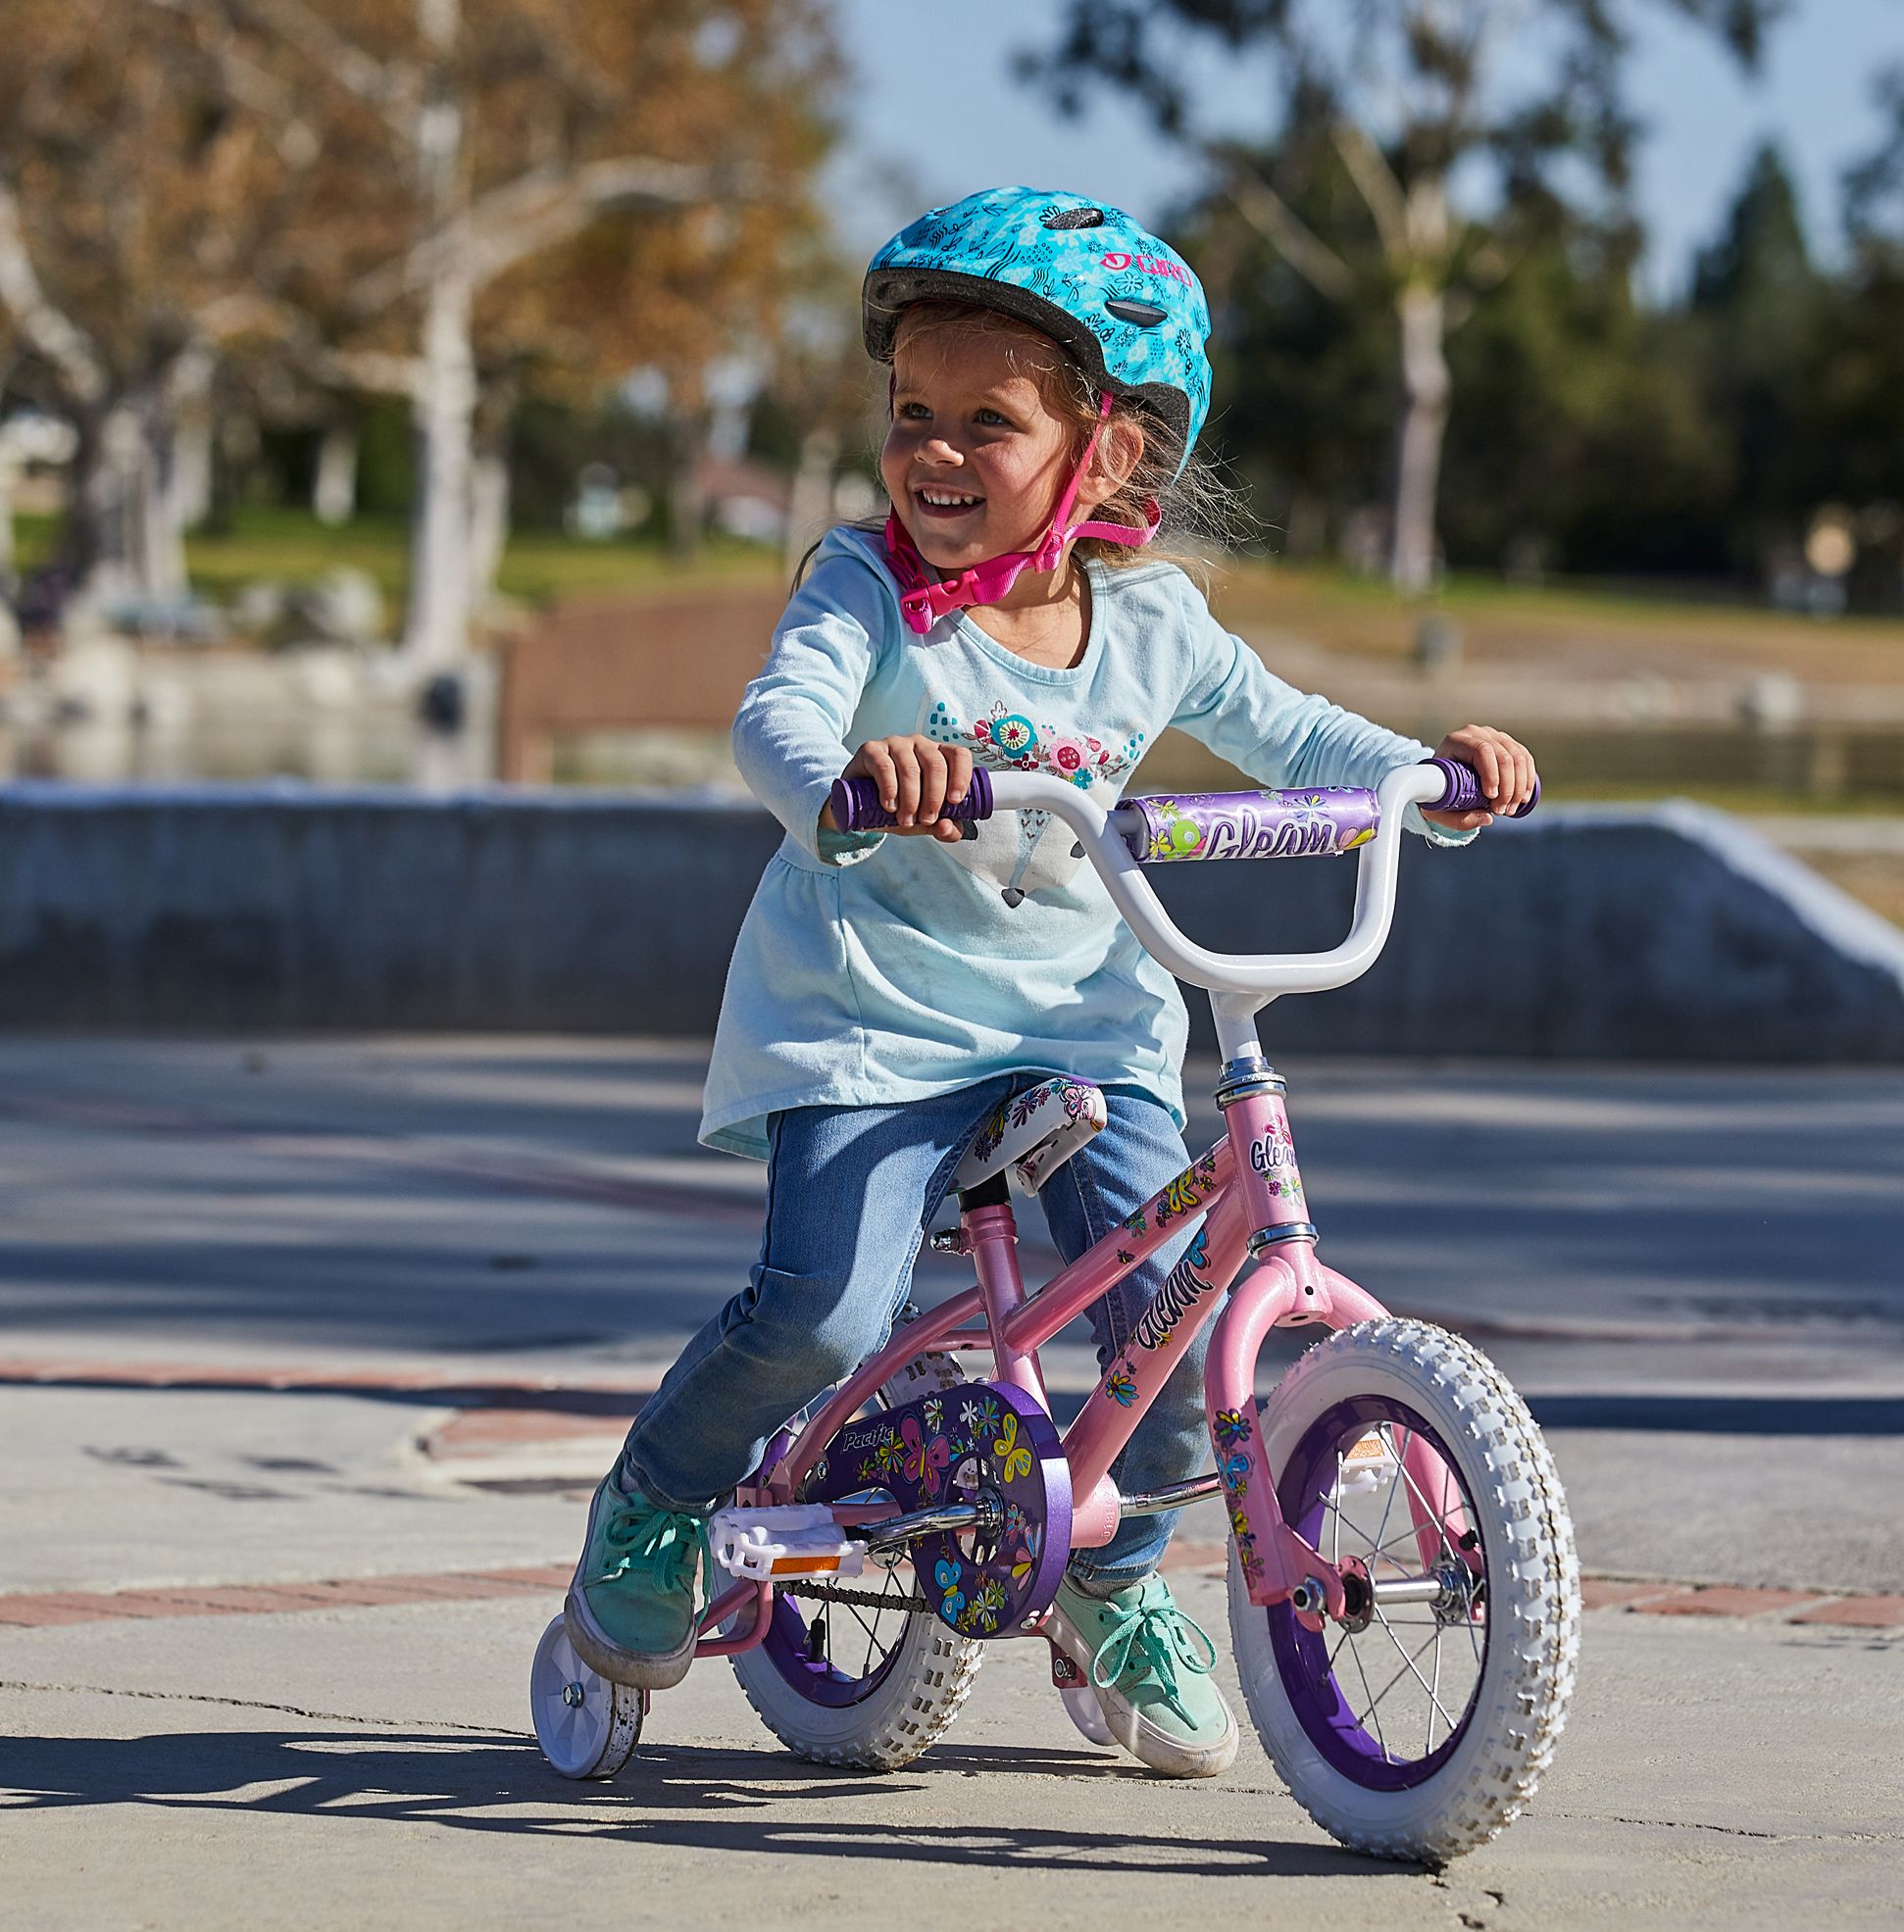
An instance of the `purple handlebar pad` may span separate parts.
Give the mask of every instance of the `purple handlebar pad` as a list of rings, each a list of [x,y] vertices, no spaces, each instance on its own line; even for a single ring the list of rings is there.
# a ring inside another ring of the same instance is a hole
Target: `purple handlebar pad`
[[[1379,821],[1377,793],[1367,788],[1313,788],[1127,798],[1115,809],[1113,821],[1134,858],[1142,865],[1208,860],[1332,856],[1352,850],[1372,839]]]
[[[1491,810],[1480,788],[1478,774],[1468,765],[1437,757],[1425,761],[1442,770],[1447,786],[1440,801],[1426,808],[1431,810],[1456,811]],[[1509,816],[1519,818],[1528,816],[1539,802],[1540,787],[1537,777],[1532,797]]]
[[[834,782],[829,795],[829,805],[836,829],[852,833],[888,827],[896,824],[896,815],[886,812],[879,803],[877,782],[870,777],[844,777]],[[992,814],[992,793],[989,773],[982,768],[973,768],[966,796],[958,804],[942,808],[940,817],[956,821],[987,819]]]

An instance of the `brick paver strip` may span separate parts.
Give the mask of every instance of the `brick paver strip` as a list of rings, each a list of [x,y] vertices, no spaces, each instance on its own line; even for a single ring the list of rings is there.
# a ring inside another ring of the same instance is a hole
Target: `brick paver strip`
[[[1797,1624],[1823,1624],[1876,1628],[1904,1627],[1904,1596],[1862,1596],[1837,1599],[1815,1607],[1790,1619]]]
[[[1580,1583],[1582,1605],[1585,1610],[1637,1609],[1646,1608],[1667,1598],[1688,1593],[1690,1586],[1653,1582],[1603,1579],[1586,1577]]]
[[[1779,1610],[1796,1611],[1817,1602],[1821,1593],[1709,1585],[1644,1607],[1647,1614],[1750,1617]]]
[[[158,1587],[109,1592],[74,1591],[0,1595],[0,1627],[50,1627],[105,1620],[298,1612],[321,1609],[372,1608],[552,1594],[565,1589],[573,1572],[566,1563],[474,1571],[248,1584]],[[1784,1611],[1783,1622],[1875,1628],[1904,1627],[1904,1596],[1861,1596],[1819,1601],[1817,1593],[1588,1579],[1581,1584],[1585,1608],[1664,1615],[1764,1616]],[[1223,1545],[1182,1541],[1173,1547],[1166,1566],[1176,1569],[1206,1567],[1226,1560]]]

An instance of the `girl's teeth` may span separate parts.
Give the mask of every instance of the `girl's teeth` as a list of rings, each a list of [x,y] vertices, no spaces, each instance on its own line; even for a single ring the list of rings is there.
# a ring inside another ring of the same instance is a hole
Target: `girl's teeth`
[[[959,496],[922,491],[921,494],[924,501],[936,507],[970,507],[976,505],[978,499],[972,496]]]

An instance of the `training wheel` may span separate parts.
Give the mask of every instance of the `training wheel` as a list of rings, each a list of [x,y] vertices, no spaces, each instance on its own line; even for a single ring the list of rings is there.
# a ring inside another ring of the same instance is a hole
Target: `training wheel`
[[[545,1629],[537,1646],[531,1669],[530,1694],[531,1715],[538,1744],[552,1768],[568,1779],[610,1779],[623,1768],[638,1741],[646,1709],[646,1693],[606,1679],[581,1660],[568,1638],[565,1617],[558,1613]]]

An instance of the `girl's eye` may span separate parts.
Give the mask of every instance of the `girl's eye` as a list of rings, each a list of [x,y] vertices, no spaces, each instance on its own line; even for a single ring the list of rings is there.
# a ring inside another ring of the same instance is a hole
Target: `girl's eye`
[[[982,408],[977,414],[977,420],[988,425],[1011,426],[1008,419],[994,409]]]
[[[907,401],[897,405],[896,414],[899,418],[907,420],[923,420],[929,416],[929,412],[924,404],[916,401]]]

